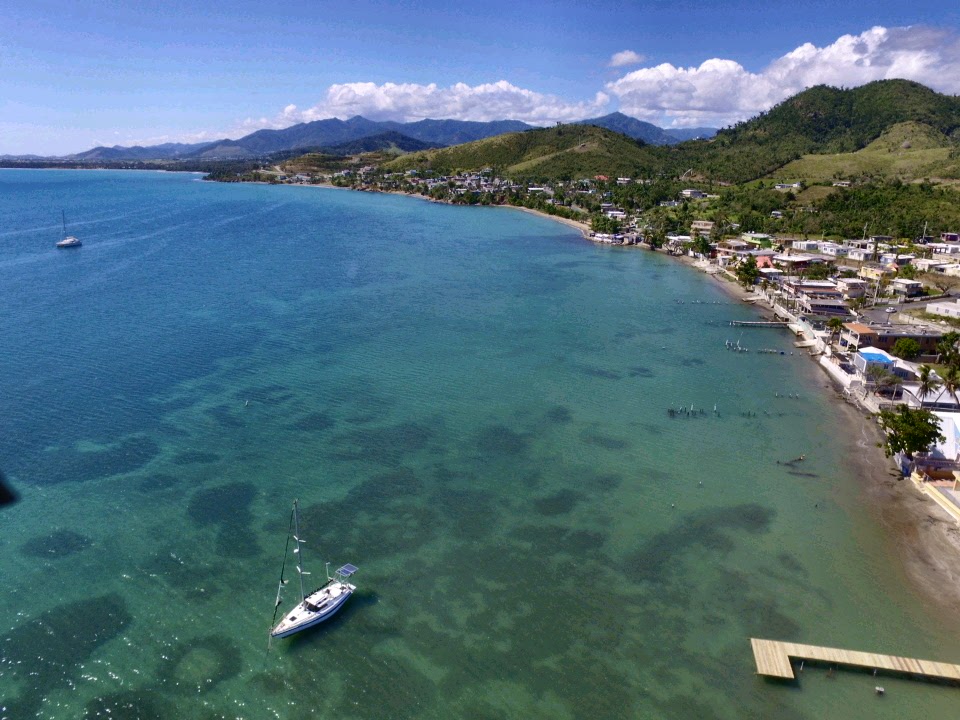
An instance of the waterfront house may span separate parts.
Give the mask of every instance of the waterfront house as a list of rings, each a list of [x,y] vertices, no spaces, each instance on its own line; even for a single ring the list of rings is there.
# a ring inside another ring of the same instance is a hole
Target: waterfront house
[[[916,326],[902,325],[869,325],[859,322],[844,323],[840,339],[840,344],[852,350],[857,348],[874,347],[886,352],[891,350],[898,339],[907,338],[916,340],[920,346],[922,354],[933,355],[937,353],[937,345],[942,335],[940,331]]]
[[[878,348],[869,346],[857,351],[853,358],[853,363],[859,375],[863,376],[864,378],[868,377],[869,371],[872,367],[880,367],[892,373],[897,374],[897,359],[892,356],[887,352]],[[899,374],[906,375],[905,371],[901,369]]]
[[[794,255],[779,254],[774,256],[774,262],[779,266],[783,267],[786,271],[791,273],[808,268],[812,265],[823,263],[822,259],[814,256],[798,254]]]

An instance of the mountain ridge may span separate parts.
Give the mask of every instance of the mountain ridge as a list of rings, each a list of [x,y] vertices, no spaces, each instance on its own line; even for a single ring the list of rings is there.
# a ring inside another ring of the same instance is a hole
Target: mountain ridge
[[[167,143],[151,146],[98,146],[82,152],[55,158],[44,158],[40,156],[8,156],[8,159],[61,159],[73,162],[110,162],[130,160],[240,160],[299,150],[303,151],[334,147],[390,132],[396,132],[408,138],[436,147],[452,146],[502,134],[538,129],[533,126],[518,120],[468,121],[445,119],[426,119],[405,123],[390,121],[373,121],[359,115],[343,120],[331,118],[302,123],[278,130],[261,129],[237,139],[225,138],[197,143]],[[672,144],[683,141],[692,132],[699,136],[716,132],[708,128],[666,130],[616,111],[606,116],[584,120],[580,122],[610,129],[651,144]]]

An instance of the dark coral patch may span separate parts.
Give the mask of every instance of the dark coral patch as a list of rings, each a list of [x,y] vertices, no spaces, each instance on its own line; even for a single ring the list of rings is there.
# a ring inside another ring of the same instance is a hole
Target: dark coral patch
[[[721,554],[728,552],[735,546],[731,533],[738,530],[756,534],[767,531],[775,514],[774,509],[753,503],[749,503],[698,512],[684,517],[676,527],[668,531],[659,533],[650,538],[639,550],[627,557],[623,565],[624,572],[634,581],[663,582],[678,566],[678,559],[698,547],[711,550]]]
[[[46,693],[64,687],[72,686],[82,671],[81,666],[101,647],[119,635],[133,619],[126,605],[118,594],[110,594],[81,601],[70,601],[53,608],[20,625],[0,639],[0,674],[16,682],[20,681],[24,689],[20,696],[3,700],[6,717],[15,718],[35,717],[42,707]]]
[[[552,423],[559,424],[564,424],[569,423],[572,419],[572,413],[569,408],[562,406],[559,406],[552,408],[545,413],[545,418]]]
[[[38,474],[40,484],[57,484],[65,482],[84,482],[104,477],[131,472],[145,465],[159,454],[160,449],[154,441],[144,435],[127,438],[108,449],[91,451],[61,450],[51,453],[41,465]]]
[[[81,534],[67,530],[59,530],[46,535],[29,540],[21,546],[21,553],[27,556],[45,558],[60,558],[70,556],[83,550],[91,545],[91,539]]]
[[[146,492],[169,489],[177,485],[181,481],[177,477],[167,474],[156,473],[158,474],[152,474],[142,479],[139,484],[139,489]]]
[[[338,459],[374,462],[390,466],[397,465],[407,453],[423,450],[436,433],[435,429],[422,423],[409,422],[387,427],[363,427],[335,436],[336,446],[335,455]]]
[[[161,720],[178,716],[176,708],[171,702],[160,697],[155,691],[147,689],[116,692],[93,699],[86,705],[83,720],[91,720],[105,718],[113,720]]]
[[[597,433],[583,433],[581,436],[582,440],[586,443],[610,450],[622,450],[628,448],[630,445],[628,441],[622,439],[614,438]]]
[[[322,432],[333,428],[336,424],[336,420],[329,413],[323,412],[315,412],[307,414],[290,425],[294,429],[306,432]]]
[[[213,453],[198,451],[189,451],[177,454],[172,461],[175,464],[180,466],[194,464],[209,464],[219,462],[221,459],[219,455]]]
[[[254,556],[260,552],[254,535],[250,530],[252,519],[249,506],[256,495],[256,488],[252,483],[237,482],[199,491],[192,496],[188,509],[188,516],[197,524],[201,526],[215,525],[219,527],[217,538],[218,552],[226,556],[242,558]]]
[[[514,456],[522,453],[527,450],[530,440],[529,435],[518,433],[502,425],[492,425],[485,428],[478,434],[477,445],[481,453],[488,456]]]
[[[575,508],[577,504],[586,498],[585,494],[569,489],[565,489],[546,497],[540,498],[533,501],[534,506],[538,513],[545,516],[554,516],[569,513]]]

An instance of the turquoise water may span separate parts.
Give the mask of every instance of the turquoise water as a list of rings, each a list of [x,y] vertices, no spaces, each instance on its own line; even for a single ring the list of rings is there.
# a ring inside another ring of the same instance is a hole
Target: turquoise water
[[[855,445],[833,413],[821,373],[776,330],[745,330],[744,345],[785,349],[786,356],[729,353],[723,340],[738,337],[726,321],[753,317],[706,277],[665,257],[639,250],[596,247],[554,222],[503,209],[448,207],[407,198],[311,188],[208,184],[189,174],[2,170],[0,177],[0,465],[22,494],[21,503],[0,512],[0,717],[371,718],[517,717],[808,718],[943,717],[956,710],[957,689],[884,677],[887,697],[875,699],[870,675],[808,669],[796,686],[756,678],[748,638],[754,636],[958,661],[957,625],[946,625],[906,583],[891,542],[872,521],[846,462]],[[338,617],[313,632],[266,646],[290,505],[297,496],[303,505],[306,562],[319,577],[325,561],[358,564],[358,591]],[[56,251],[61,206],[82,249]],[[692,405],[706,413],[671,419],[666,408]],[[776,464],[805,454],[802,465]]]

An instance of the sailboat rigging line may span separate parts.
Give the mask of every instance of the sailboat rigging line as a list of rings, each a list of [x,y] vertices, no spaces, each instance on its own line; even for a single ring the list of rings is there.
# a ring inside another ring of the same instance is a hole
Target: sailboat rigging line
[[[273,618],[271,622],[271,628],[275,626],[276,622],[276,616],[281,603],[280,593],[284,584],[284,578],[286,561],[289,549],[289,543],[293,530],[295,511],[295,507],[291,513],[286,542],[284,556],[281,569]],[[268,640],[268,646],[267,651],[269,653],[271,636]]]

